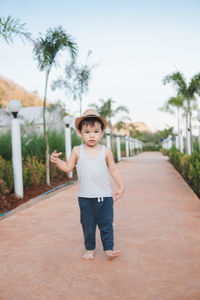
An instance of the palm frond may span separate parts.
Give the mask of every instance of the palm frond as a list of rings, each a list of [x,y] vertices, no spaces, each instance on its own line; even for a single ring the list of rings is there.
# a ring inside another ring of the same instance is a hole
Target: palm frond
[[[26,23],[22,23],[20,19],[15,19],[10,16],[9,16],[6,18],[0,17],[0,36],[2,36],[7,43],[12,43],[15,36],[19,36],[22,40],[26,39],[33,42],[33,40],[31,37],[31,33],[27,31],[25,27],[26,25]]]
[[[178,93],[180,93],[185,96],[187,92],[187,85],[184,77],[182,73],[178,72],[177,72],[170,74],[164,77],[163,80],[163,84],[166,85],[167,83],[171,83],[175,89],[176,89]]]
[[[77,53],[78,50],[77,45],[73,40],[71,36],[67,34],[61,26],[57,26],[59,27],[53,29],[49,28],[44,36],[40,33],[39,37],[36,39],[34,48],[33,53],[34,51],[34,58],[37,60],[38,64],[38,68],[42,71],[45,69],[51,68],[52,64],[56,64],[56,57],[59,51],[67,49],[68,50],[72,60],[73,61],[75,60]]]

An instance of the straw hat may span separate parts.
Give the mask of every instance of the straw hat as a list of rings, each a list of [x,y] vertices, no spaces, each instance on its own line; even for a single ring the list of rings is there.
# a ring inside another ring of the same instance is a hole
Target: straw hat
[[[103,123],[104,129],[107,127],[107,123],[105,119],[103,117],[99,116],[99,115],[95,109],[89,109],[85,110],[82,117],[80,117],[76,118],[75,122],[75,126],[77,129],[78,131],[79,129],[79,125],[81,121],[87,118],[94,117],[98,119]]]

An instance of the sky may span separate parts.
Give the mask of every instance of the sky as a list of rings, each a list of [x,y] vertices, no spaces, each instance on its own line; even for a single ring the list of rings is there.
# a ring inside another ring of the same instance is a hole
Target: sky
[[[112,98],[115,102],[114,107],[125,105],[129,109],[131,120],[135,122],[144,122],[151,131],[161,130],[170,126],[178,127],[176,117],[157,110],[170,98],[177,93],[171,85],[163,85],[162,80],[168,74],[178,71],[182,72],[188,82],[194,74],[200,72],[200,2],[193,0],[188,1],[170,0],[166,1],[146,0],[125,0],[77,1],[59,0],[51,2],[46,0],[37,0],[31,1],[0,0],[0,17],[6,17],[10,15],[15,18],[20,18],[26,25],[27,30],[32,33],[33,38],[37,38],[39,33],[44,34],[49,27],[54,28],[60,25],[73,37],[79,48],[78,63],[84,64],[88,51],[92,51],[88,64],[97,66],[92,70],[92,79],[89,86],[89,93],[83,97],[83,109],[88,108],[91,103],[98,103],[98,100]],[[37,63],[34,59],[32,43],[27,42],[23,43],[17,36],[9,46],[1,37],[0,58],[0,75],[12,80],[29,91],[37,91],[40,97],[44,96],[45,73],[37,70]],[[62,101],[70,113],[78,114],[79,108],[79,103],[74,101],[62,91],[52,91],[49,85],[47,98],[52,102]],[[64,66],[69,60],[69,56],[66,51],[57,56],[58,66],[52,69],[50,77],[50,83],[63,74]],[[193,127],[197,132],[198,123],[194,113]],[[183,120],[181,125],[184,130]]]

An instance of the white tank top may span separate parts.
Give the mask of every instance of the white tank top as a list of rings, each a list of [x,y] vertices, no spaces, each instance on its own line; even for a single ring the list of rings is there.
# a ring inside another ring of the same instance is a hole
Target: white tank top
[[[103,145],[101,145],[101,149],[99,153],[94,157],[90,157],[86,154],[83,143],[80,147],[80,156],[76,168],[78,176],[79,188],[78,196],[83,197],[89,198],[108,197],[112,197],[112,192],[110,184],[109,173],[108,168],[106,163],[105,154],[106,147]]]

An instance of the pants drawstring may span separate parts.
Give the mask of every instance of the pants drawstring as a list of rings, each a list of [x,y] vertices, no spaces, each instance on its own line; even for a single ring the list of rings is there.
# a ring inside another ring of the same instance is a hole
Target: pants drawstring
[[[104,201],[103,197],[98,197],[98,202],[102,202],[101,201],[103,202]]]

